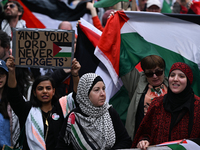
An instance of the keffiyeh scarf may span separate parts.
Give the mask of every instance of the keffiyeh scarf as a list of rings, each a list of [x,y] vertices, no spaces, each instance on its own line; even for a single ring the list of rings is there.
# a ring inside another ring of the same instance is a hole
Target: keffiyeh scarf
[[[88,92],[92,85],[94,80],[98,75],[97,75],[93,73],[87,73],[81,77],[78,86],[76,99],[82,112],[87,115],[87,117],[82,115],[82,114],[75,112],[71,113],[68,119],[68,123],[66,133],[64,138],[65,142],[69,144],[71,141],[75,149],[82,149],[84,148],[80,145],[85,146],[86,149],[108,149],[112,148],[115,142],[116,135],[113,126],[112,120],[108,111],[108,109],[112,106],[105,102],[103,106],[99,107],[95,107],[91,102],[89,99]],[[82,139],[81,143],[78,142],[79,139]],[[74,130],[77,134],[77,137],[74,132]]]

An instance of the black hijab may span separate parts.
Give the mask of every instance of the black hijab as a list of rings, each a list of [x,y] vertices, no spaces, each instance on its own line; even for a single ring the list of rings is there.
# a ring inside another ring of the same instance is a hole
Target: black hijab
[[[177,69],[181,71],[186,75],[187,79],[187,84],[184,90],[181,92],[177,94],[172,92],[169,86],[168,88],[168,92],[165,96],[163,101],[163,105],[165,110],[171,113],[171,122],[170,127],[169,140],[171,140],[171,131],[174,126],[183,118],[185,114],[189,111],[189,118],[188,131],[188,135],[189,137],[192,130],[193,123],[194,109],[194,103],[195,99],[194,98],[194,94],[193,90],[191,86],[193,80],[193,76],[192,71],[189,66],[184,63],[182,63],[178,62],[178,63],[173,64],[170,70],[169,75],[170,77],[170,75],[173,70],[177,70]]]

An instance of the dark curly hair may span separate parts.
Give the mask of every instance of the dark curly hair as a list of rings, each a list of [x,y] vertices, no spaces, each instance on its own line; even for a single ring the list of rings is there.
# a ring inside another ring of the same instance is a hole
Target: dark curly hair
[[[0,46],[4,48],[10,48],[10,38],[7,33],[1,30],[0,31]]]

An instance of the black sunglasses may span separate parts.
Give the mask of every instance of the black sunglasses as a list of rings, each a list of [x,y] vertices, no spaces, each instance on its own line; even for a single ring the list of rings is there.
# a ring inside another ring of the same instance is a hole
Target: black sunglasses
[[[13,8],[17,5],[15,4],[10,4],[9,6],[8,4],[4,6],[4,10],[7,9],[8,6],[11,8]]]
[[[153,77],[154,73],[156,76],[161,76],[163,74],[163,70],[157,70],[154,72],[145,73],[146,77]]]

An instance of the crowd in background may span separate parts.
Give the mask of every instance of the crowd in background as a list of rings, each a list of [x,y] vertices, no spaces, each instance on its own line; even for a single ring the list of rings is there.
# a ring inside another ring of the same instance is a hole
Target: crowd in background
[[[191,87],[193,80],[193,75],[192,71],[188,65],[183,63],[176,63],[172,66],[168,76],[164,75],[166,65],[164,59],[156,55],[151,55],[146,57],[141,60],[141,65],[143,72],[134,69],[123,77],[122,81],[129,94],[130,102],[127,112],[126,124],[122,123],[118,114],[114,108],[106,102],[105,84],[102,78],[94,73],[88,73],[79,78],[79,71],[82,65],[74,58],[70,69],[35,68],[31,67],[23,68],[15,66],[14,58],[12,55],[12,40],[13,36],[12,31],[13,28],[26,28],[26,21],[21,19],[24,13],[23,7],[16,1],[9,1],[4,4],[2,0],[1,5],[1,13],[0,17],[1,21],[0,40],[0,149],[5,145],[14,146],[18,138],[21,130],[25,130],[25,139],[23,142],[23,149],[45,149],[49,150],[60,149],[119,149],[135,147],[145,149],[150,145],[158,144],[166,141],[177,140],[187,138],[200,138],[200,132],[196,131],[200,124],[198,121],[199,115],[199,106],[200,98],[195,95]],[[116,10],[141,11],[161,13],[195,14],[200,15],[200,8],[199,1],[183,0],[140,0],[125,2],[120,2],[111,7],[99,8],[94,7],[95,0],[86,3],[86,8],[90,12],[93,25],[103,32],[110,15],[114,15]],[[74,29],[67,19],[59,24],[58,29],[67,30]],[[76,7],[81,0],[64,1],[62,2],[72,7]],[[76,45],[77,35],[75,35],[74,52],[76,51]]]

